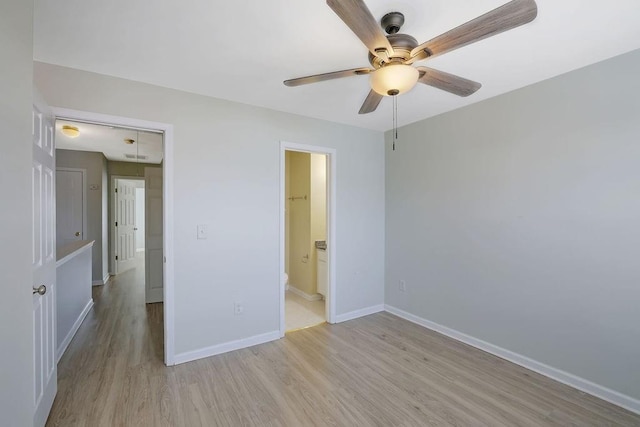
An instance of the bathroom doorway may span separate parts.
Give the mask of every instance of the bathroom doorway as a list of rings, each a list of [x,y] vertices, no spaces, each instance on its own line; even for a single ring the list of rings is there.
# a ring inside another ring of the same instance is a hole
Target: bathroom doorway
[[[281,282],[281,334],[311,327],[328,321],[332,324],[332,280],[330,256],[333,242],[332,235],[332,177],[334,177],[331,168],[334,153],[322,148],[282,143],[281,190]]]

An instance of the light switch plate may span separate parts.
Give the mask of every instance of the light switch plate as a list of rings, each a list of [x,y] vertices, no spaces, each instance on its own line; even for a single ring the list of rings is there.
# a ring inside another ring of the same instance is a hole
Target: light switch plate
[[[207,226],[204,224],[201,224],[197,225],[197,239],[207,239]]]

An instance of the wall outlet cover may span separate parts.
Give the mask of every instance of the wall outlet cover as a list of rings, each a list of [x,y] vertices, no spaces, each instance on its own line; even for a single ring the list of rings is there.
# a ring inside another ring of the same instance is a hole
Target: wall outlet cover
[[[239,315],[243,314],[244,309],[242,303],[238,302],[235,302],[234,305],[234,313],[235,315]]]

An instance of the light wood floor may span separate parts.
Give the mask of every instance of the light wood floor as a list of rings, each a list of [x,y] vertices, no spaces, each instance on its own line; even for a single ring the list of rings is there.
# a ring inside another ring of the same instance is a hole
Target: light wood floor
[[[174,367],[165,367],[162,362],[162,304],[144,305],[143,286],[135,283],[135,272],[130,272],[102,287],[94,288],[95,308],[85,321],[59,365],[59,390],[47,425],[76,426],[245,426],[260,425],[283,426],[572,426],[640,426],[639,416],[493,356],[432,332],[388,314],[378,314],[337,325],[326,324],[292,333],[278,341]]]

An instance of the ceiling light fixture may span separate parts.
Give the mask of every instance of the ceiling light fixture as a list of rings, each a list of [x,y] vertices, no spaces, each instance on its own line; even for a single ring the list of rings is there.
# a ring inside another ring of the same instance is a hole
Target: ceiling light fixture
[[[377,93],[384,96],[395,96],[409,91],[415,86],[419,78],[419,73],[417,69],[410,65],[406,65],[399,62],[391,62],[375,71],[370,74],[370,84],[372,89]]]
[[[409,91],[415,86],[418,81],[420,74],[418,70],[412,66],[398,62],[390,62],[370,74],[370,84],[373,91],[380,95],[393,97],[393,118],[392,141],[392,149],[395,151],[396,142],[398,137],[398,118],[397,95],[405,93]]]
[[[78,128],[74,126],[67,125],[63,125],[62,128],[61,132],[65,135],[71,138],[75,138],[79,136],[80,132]]]

